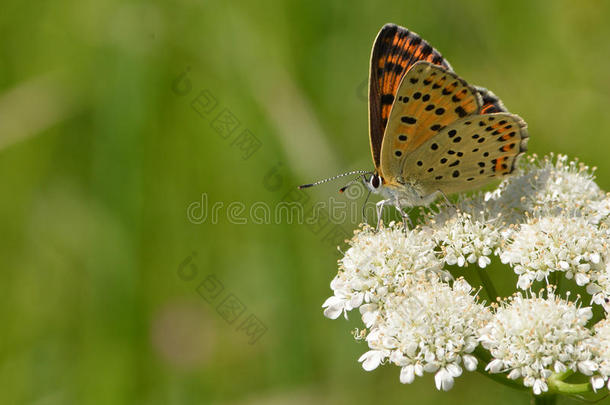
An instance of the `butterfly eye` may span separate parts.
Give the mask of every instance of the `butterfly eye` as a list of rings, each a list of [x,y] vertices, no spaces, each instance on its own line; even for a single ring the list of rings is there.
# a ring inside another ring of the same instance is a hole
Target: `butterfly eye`
[[[375,189],[379,188],[381,184],[381,181],[378,175],[375,174],[371,176],[370,182],[371,186]]]

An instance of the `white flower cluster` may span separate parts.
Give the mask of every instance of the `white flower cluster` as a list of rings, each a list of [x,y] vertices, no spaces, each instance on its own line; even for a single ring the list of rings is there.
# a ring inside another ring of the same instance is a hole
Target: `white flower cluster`
[[[541,208],[558,211],[563,210],[569,211],[582,210],[588,210],[591,201],[599,201],[605,198],[605,194],[600,189],[594,181],[594,168],[590,168],[576,160],[571,161],[564,155],[544,157],[540,160],[533,154],[524,166],[523,171],[520,175],[510,177],[500,184],[496,190],[486,195],[486,200],[496,200],[506,207],[522,213],[527,212],[532,213]]]
[[[582,286],[589,285],[592,280],[597,280],[600,273],[605,267],[603,258],[607,249],[606,243],[606,232],[582,217],[570,217],[563,215],[554,216],[534,217],[520,225],[519,229],[511,236],[511,240],[503,250],[500,256],[502,263],[509,263],[519,277],[518,287],[525,290],[530,288],[533,281],[549,280],[549,276],[554,272],[564,272],[567,279],[574,279],[577,285]]]
[[[586,375],[591,375],[597,368],[597,364],[593,361],[588,340],[591,334],[586,324],[592,317],[591,307],[581,308],[573,303],[559,298],[550,290],[546,299],[543,295],[524,298],[520,292],[502,303],[494,312],[494,316],[479,332],[482,346],[491,352],[493,359],[485,368],[492,373],[508,372],[508,378],[513,379],[523,378],[523,384],[527,387],[532,387],[535,395],[548,391],[547,380],[553,372],[562,373],[568,370],[579,371]]]
[[[360,307],[364,322],[369,321],[370,332],[366,338],[370,349],[359,358],[366,370],[372,370],[387,359],[401,368],[400,379],[401,383],[411,383],[416,375],[421,376],[425,372],[435,373],[436,388],[448,391],[453,386],[454,378],[461,375],[463,367],[470,371],[476,370],[478,360],[471,354],[478,345],[476,332],[490,316],[489,311],[481,304],[477,303],[470,286],[462,279],[455,281],[452,287],[434,278],[414,285],[410,291],[404,294],[394,294],[389,296],[380,312],[378,305],[373,304]],[[368,316],[372,312],[376,315]]]
[[[592,388],[598,389],[610,383],[610,321],[595,319],[591,308],[581,306],[580,299],[569,301],[571,288],[586,287],[587,300],[610,311],[610,198],[594,183],[593,170],[582,164],[559,155],[557,158],[530,159],[519,174],[507,179],[494,191],[461,198],[456,206],[442,205],[425,213],[415,228],[405,232],[401,224],[394,224],[375,230],[367,226],[356,232],[339,264],[340,270],[331,283],[333,294],[323,305],[325,316],[334,319],[354,309],[359,309],[365,328],[358,336],[367,342],[369,350],[360,357],[364,370],[373,370],[381,364],[390,363],[401,367],[400,382],[409,383],[425,372],[434,373],[437,389],[448,390],[464,369],[472,372],[482,360],[490,373],[502,373],[538,394],[559,389],[554,378],[563,378],[570,373],[586,374]],[[508,298],[495,297],[487,268],[495,256],[519,277],[516,287],[521,291]],[[478,277],[491,302],[477,300],[478,286],[474,289],[463,279],[454,280],[450,273],[456,266],[465,267],[474,265],[480,268]],[[531,289],[547,285],[546,291],[533,295]]]
[[[415,278],[427,277],[428,272],[435,273],[440,271],[442,267],[442,262],[434,251],[435,243],[417,228],[404,233],[402,226],[392,223],[389,227],[376,232],[368,226],[361,231],[356,231],[349,248],[340,262],[340,271],[330,284],[335,294],[323,304],[326,317],[335,319],[343,312],[346,316],[348,311],[359,307],[364,303],[372,303],[383,302],[387,294],[391,292],[400,292],[408,287],[411,283],[410,279]]]
[[[448,208],[431,217],[428,223],[423,225],[424,229],[428,230],[432,237],[437,243],[442,251],[442,258],[446,264],[462,267],[466,266],[470,263],[476,263],[480,268],[484,268],[491,263],[490,255],[496,252],[503,238],[501,234],[502,226],[502,217],[493,210],[487,210],[481,203],[481,196],[475,199],[461,202],[457,210]]]
[[[531,158],[523,174],[509,179],[502,183],[491,199],[498,203],[504,202],[515,210],[524,214],[522,221],[516,221],[503,235],[508,238],[499,255],[502,262],[510,265],[519,277],[517,285],[520,289],[527,290],[537,281],[554,282],[553,277],[561,277],[554,272],[561,272],[565,278],[574,280],[578,286],[586,286],[593,302],[600,304],[610,295],[610,277],[606,268],[610,257],[608,247],[609,235],[607,222],[610,211],[610,200],[594,181],[593,170],[583,164],[560,155],[556,159],[546,158],[540,161]]]

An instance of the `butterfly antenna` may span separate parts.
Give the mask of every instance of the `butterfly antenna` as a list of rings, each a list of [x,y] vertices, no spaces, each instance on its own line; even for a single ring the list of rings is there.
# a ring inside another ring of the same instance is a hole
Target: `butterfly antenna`
[[[342,177],[355,174],[372,174],[372,172],[363,170],[357,170],[338,175],[325,179],[312,183],[298,186],[299,189],[302,189],[311,187],[319,185],[336,179]]]
[[[342,193],[348,188],[357,182],[362,178],[364,178],[364,174],[360,174],[354,179],[348,182],[346,185],[339,189],[339,193]],[[368,173],[366,174],[370,174],[372,173]]]

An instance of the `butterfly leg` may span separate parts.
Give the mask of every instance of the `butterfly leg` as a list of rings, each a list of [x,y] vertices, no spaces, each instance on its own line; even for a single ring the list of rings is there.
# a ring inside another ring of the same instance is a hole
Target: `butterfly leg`
[[[450,207],[456,210],[457,210],[457,207],[449,200],[447,196],[442,190],[438,189],[437,192],[441,194],[444,199],[444,200],[448,207]]]
[[[410,229],[408,228],[413,228],[413,225],[407,213],[405,213],[402,209],[399,204],[395,203],[395,208],[397,209],[401,216],[403,221],[403,227],[406,234],[408,230]]]
[[[377,219],[378,219],[377,224],[377,228],[375,229],[379,230],[381,226],[382,222],[382,215],[384,204],[387,202],[384,200],[382,200],[376,203],[376,207]]]

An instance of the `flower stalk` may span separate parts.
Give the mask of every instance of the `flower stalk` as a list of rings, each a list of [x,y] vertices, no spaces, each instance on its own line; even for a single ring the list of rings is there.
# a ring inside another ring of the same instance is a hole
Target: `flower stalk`
[[[533,395],[532,397],[531,404],[536,405],[555,405],[557,401],[557,395],[551,394],[546,394],[544,395]]]
[[[493,283],[486,270],[479,267],[477,269],[477,273],[481,281],[483,287],[486,292],[491,304],[500,296],[498,295]]]
[[[568,370],[562,373],[555,373],[550,376],[548,382],[549,388],[549,392],[563,394],[567,395],[582,394],[592,392],[592,387],[590,382],[582,383],[568,383],[563,380],[574,374],[574,370]]]

